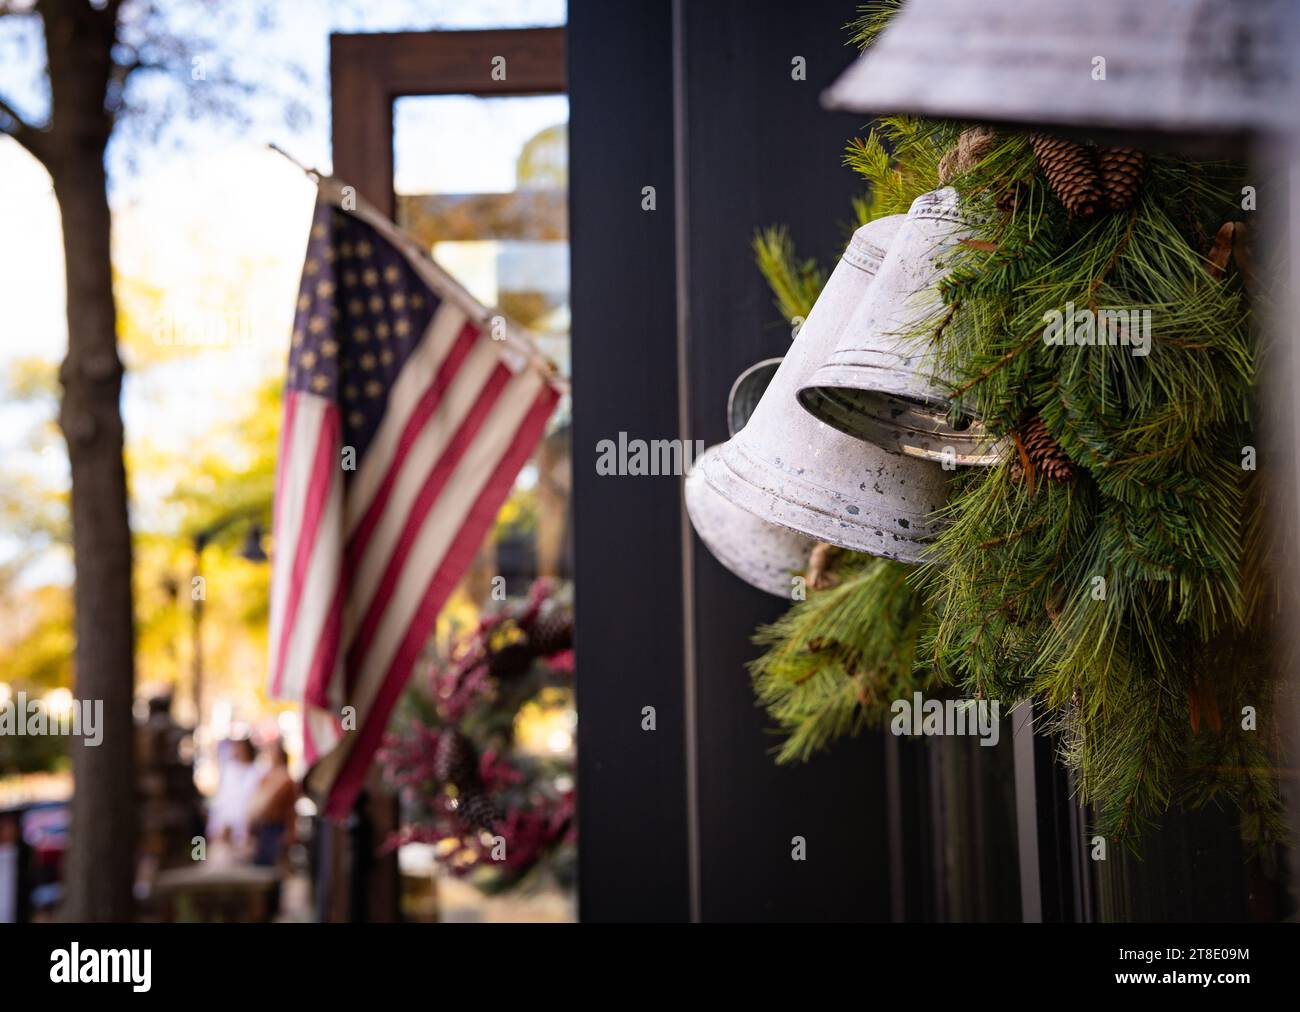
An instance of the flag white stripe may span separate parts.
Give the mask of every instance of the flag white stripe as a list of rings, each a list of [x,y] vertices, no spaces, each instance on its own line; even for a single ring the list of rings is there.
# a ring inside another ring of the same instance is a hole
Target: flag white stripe
[[[473,409],[500,360],[490,342],[479,341],[462,364],[455,377],[404,459],[380,518],[371,535],[352,582],[353,607],[349,609],[343,642],[349,645],[367,610],[399,541],[412,507],[432,469],[443,456],[460,425]]]
[[[307,726],[304,736],[314,748],[314,755],[309,756],[309,761],[314,761],[320,757],[329,755],[337,746],[342,736],[339,729],[335,715],[308,704],[303,704],[303,719]]]
[[[282,694],[290,698],[302,698],[307,689],[311,666],[335,597],[342,566],[342,529],[343,497],[341,472],[335,467],[317,531],[310,547],[311,555],[285,661],[282,677]],[[334,672],[339,671],[339,661],[336,657]],[[331,684],[336,680],[331,672]]]
[[[277,527],[273,531],[273,549],[270,624],[270,656],[273,666],[280,655],[280,643],[287,631],[284,627],[295,557],[307,498],[314,469],[315,453],[318,440],[332,406],[328,401],[311,395],[297,394],[293,420],[293,429],[285,441],[282,463],[287,462],[289,469],[282,486],[282,497],[276,508]],[[281,698],[290,698],[282,687]]]
[[[465,313],[456,305],[444,301],[434,314],[422,340],[404,365],[390,391],[384,415],[349,487],[347,501],[347,535],[351,536],[360,522],[387,473],[411,413],[425,394],[468,319]]]

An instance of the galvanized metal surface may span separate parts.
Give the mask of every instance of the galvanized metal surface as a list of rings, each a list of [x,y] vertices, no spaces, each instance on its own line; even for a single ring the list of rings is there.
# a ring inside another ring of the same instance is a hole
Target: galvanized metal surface
[[[822,96],[826,107],[865,113],[911,113],[923,116],[1141,133],[1153,139],[1163,135],[1209,146],[1250,132],[1288,130],[1296,112],[1288,100],[1294,83],[1291,55],[1297,43],[1296,0],[1035,0],[1031,3],[973,3],[968,0],[909,0],[880,38]],[[1104,60],[1105,80],[1098,78],[1099,58]]]
[[[815,541],[785,527],[766,521],[731,502],[708,483],[704,476],[703,466],[720,451],[720,445],[708,448],[685,480],[685,504],[693,527],[710,552],[729,570],[750,585],[778,597],[792,600],[793,576],[803,572]]]
[[[794,394],[837,344],[847,322],[866,294],[904,217],[896,214],[858,229],[747,425],[715,454],[706,454],[697,468],[711,487],[755,516],[838,546],[910,562],[919,561],[939,527],[933,513],[945,503],[947,476],[937,464],[893,454],[823,424],[799,407]]]
[[[787,528],[763,520],[729,501],[706,481],[700,469],[702,461],[718,453],[719,446],[708,448],[687,477],[684,492],[687,511],[694,529],[710,552],[731,572],[752,586],[787,600],[792,598],[792,577],[805,569],[814,541]],[[761,361],[743,371],[734,382],[727,401],[729,431],[733,437],[747,423],[781,364],[781,357]]]
[[[950,384],[934,373],[932,346],[917,337],[941,324],[944,308],[936,287],[950,268],[950,255],[960,239],[972,233],[960,216],[957,190],[947,187],[920,196],[914,202],[866,298],[851,316],[832,355],[798,390],[799,401],[812,415],[844,432],[893,452],[951,464],[992,464],[1001,459],[1005,449],[990,438],[979,420],[968,414],[949,425],[948,414]]]
[[[749,420],[780,366],[783,358],[777,357],[760,361],[743,371],[734,382],[728,397],[727,410],[729,435],[733,436],[742,429]]]

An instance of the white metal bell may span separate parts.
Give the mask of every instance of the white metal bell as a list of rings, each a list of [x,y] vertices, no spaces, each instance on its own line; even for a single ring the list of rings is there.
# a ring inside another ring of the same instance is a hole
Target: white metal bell
[[[972,3],[968,0],[908,0],[879,38],[822,96],[826,107],[865,113],[912,114],[932,118],[969,119],[1141,137],[1149,144],[1163,141],[1192,149],[1234,150],[1245,133],[1289,130],[1296,86],[1292,60],[1298,30],[1294,0],[1035,0],[1031,3]]]
[[[949,385],[934,373],[932,348],[919,335],[939,324],[944,309],[936,287],[947,272],[956,243],[972,233],[960,214],[957,190],[948,187],[919,196],[914,202],[879,271],[869,295],[851,316],[834,351],[798,391],[799,402],[815,417],[852,436],[891,451],[951,465],[993,464],[1002,458],[1003,448],[990,439],[980,421],[968,413],[949,422]]]
[[[709,485],[735,504],[762,519],[841,547],[910,562],[919,561],[939,527],[934,514],[946,501],[946,475],[938,465],[923,460],[887,453],[874,445],[849,437],[815,419],[796,403],[795,392],[836,346],[847,321],[866,295],[904,216],[894,215],[863,226],[854,235],[749,422],[714,454],[706,454],[697,468]]]

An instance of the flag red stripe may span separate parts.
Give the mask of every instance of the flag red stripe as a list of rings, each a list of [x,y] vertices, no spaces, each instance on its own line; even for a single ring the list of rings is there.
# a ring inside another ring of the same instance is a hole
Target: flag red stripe
[[[300,711],[304,748],[304,757],[308,766],[314,765],[318,758],[319,754],[311,728],[308,704],[304,704]]]
[[[517,475],[531,454],[559,397],[550,385],[543,389],[517,429],[510,448],[491,475],[436,569],[383,683],[334,782],[326,804],[326,816],[337,820],[346,817],[363,783],[372,756],[380,742],[389,717],[419,655],[433,629],[437,615],[488,532]]]
[[[412,505],[393,553],[375,590],[361,625],[347,653],[347,687],[351,692],[361,662],[369,648],[410,553],[411,548],[430,510],[495,406],[502,392],[513,376],[508,367],[498,363],[489,376],[472,407],[430,472]]]
[[[338,474],[338,463],[334,458],[339,432],[339,414],[332,406],[323,416],[315,450],[310,466],[310,484],[295,552],[274,674],[275,692],[280,690],[289,644],[293,636],[295,622],[307,571],[316,541],[318,528],[330,487]]]
[[[432,381],[411,412],[395,450],[393,458],[360,523],[353,534],[347,547],[346,568],[349,573],[353,573],[385,508],[402,465],[423,428],[460,370],[461,365],[472,350],[480,332],[471,322],[466,321]]]
[[[323,709],[330,709],[333,705],[329,696],[329,686],[334,670],[339,650],[344,593],[344,586],[341,579],[335,590],[329,609],[313,654],[311,666],[308,672],[304,699],[309,703]]]

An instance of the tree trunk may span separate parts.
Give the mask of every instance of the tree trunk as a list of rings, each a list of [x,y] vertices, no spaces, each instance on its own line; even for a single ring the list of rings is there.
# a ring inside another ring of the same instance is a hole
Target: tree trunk
[[[61,211],[66,264],[68,352],[59,374],[63,389],[60,423],[68,445],[71,476],[71,507],[75,570],[74,609],[76,697],[103,706],[102,743],[89,748],[81,737],[71,744],[75,784],[63,917],[74,921],[124,921],[132,919],[137,811],[134,769],[132,549],[128,518],[120,399],[122,368],[117,349],[110,248],[111,223],[103,161],[112,122],[103,110],[114,30],[112,17],[85,4],[53,0],[44,6],[53,115],[45,159]]]

